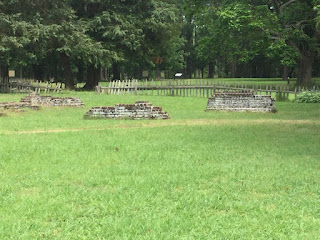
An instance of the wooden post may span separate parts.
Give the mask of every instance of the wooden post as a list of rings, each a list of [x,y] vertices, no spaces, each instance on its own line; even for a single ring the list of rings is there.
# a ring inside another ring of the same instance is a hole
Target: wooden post
[[[198,95],[198,79],[196,79],[195,93],[196,98]]]
[[[185,84],[184,79],[182,83],[183,89],[182,88],[183,93],[183,97],[185,97]]]
[[[190,82],[186,81],[186,97],[188,97],[189,93],[189,83]]]
[[[45,92],[48,92],[48,83],[49,85],[48,80],[46,83]]]
[[[109,90],[108,94],[112,95],[113,91],[112,87],[113,83],[113,81],[110,81],[109,84]]]
[[[153,97],[154,84],[153,78],[152,80],[152,95]]]
[[[159,97],[159,86],[160,85],[156,84],[157,94]]]

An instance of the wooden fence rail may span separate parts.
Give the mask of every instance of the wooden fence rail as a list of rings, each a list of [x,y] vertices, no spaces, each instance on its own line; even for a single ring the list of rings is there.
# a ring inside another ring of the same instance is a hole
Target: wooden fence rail
[[[46,92],[59,92],[59,94],[62,90],[62,83],[56,83],[54,87],[52,82],[48,82],[48,81],[44,83],[39,81],[35,81],[30,79],[13,79],[3,78],[5,79],[0,79],[0,93],[22,93],[34,91],[40,93],[41,91]]]
[[[308,90],[319,91],[319,87],[314,86],[313,88],[308,89],[300,87],[296,87],[294,90],[290,90],[289,86],[257,86],[247,87],[246,85],[232,84],[222,84],[218,82],[211,82],[198,80],[194,82],[187,80],[173,80],[156,82],[154,81],[144,81],[130,80],[122,81],[119,80],[110,82],[107,87],[99,86],[96,87],[96,92],[101,93],[122,95],[126,94],[139,95],[143,94],[150,95],[175,96],[191,97],[205,97],[207,98],[211,96],[217,91],[253,91],[255,94],[266,95],[278,94],[285,98],[289,98],[289,95],[294,95],[295,98],[298,93]]]

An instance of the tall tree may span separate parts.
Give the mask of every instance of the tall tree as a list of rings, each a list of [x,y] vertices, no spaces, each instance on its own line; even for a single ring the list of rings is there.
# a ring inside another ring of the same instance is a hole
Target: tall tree
[[[262,1],[258,6],[263,11],[256,11],[267,20],[265,26],[265,30],[269,35],[273,42],[269,49],[272,51],[276,51],[281,57],[281,63],[285,66],[294,66],[297,62],[298,66],[297,84],[310,85],[312,80],[312,67],[318,51],[318,45],[320,41],[320,37],[319,30],[316,26],[317,13],[316,4],[319,1],[307,0],[269,0],[268,4]]]

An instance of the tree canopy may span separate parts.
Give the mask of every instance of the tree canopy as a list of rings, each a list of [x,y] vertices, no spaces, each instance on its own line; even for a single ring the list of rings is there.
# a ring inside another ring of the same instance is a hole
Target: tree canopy
[[[123,0],[119,1],[105,0],[63,0],[59,1],[21,0],[2,0],[0,4],[0,74],[6,76],[9,68],[18,70],[21,76],[32,77],[42,80],[51,78],[57,81],[64,81],[67,87],[72,89],[77,82],[85,82],[85,88],[93,89],[102,78],[141,78],[143,69],[154,73],[154,77],[161,77],[160,72],[165,71],[168,78],[178,71],[184,72],[184,77],[198,77],[199,73],[213,78],[217,72],[218,77],[273,77],[282,76],[285,80],[288,76],[297,77],[297,84],[309,85],[313,76],[319,74],[320,70],[316,65],[319,61],[320,21],[320,0],[187,0]]]

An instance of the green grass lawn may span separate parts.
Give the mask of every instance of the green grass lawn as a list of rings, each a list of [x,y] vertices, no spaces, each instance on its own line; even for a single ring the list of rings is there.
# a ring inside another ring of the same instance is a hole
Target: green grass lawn
[[[207,99],[157,96],[114,96],[83,92],[66,92],[57,96],[78,96],[85,102],[86,108],[43,108],[39,111],[7,112],[7,116],[0,118],[0,239],[300,239],[320,239],[320,104],[297,104],[289,102],[276,103],[278,112],[274,114],[252,113],[205,112]],[[170,114],[171,120],[143,120],[139,121],[121,120],[84,120],[83,116],[90,107],[113,105],[117,103],[132,103],[137,100],[147,100],[157,106],[161,106]],[[1,94],[0,101],[15,101],[24,96],[20,94]]]

